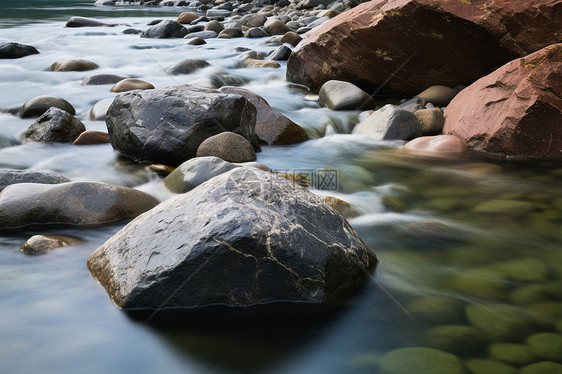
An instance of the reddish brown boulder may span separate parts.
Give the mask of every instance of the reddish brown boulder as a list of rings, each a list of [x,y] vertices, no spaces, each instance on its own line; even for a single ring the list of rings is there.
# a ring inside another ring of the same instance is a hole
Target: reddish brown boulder
[[[515,156],[523,158],[562,158],[562,44],[555,44],[525,57],[510,62],[491,74],[482,78],[458,94],[446,109],[443,133],[455,135],[464,140],[469,148],[482,152],[499,156]]]
[[[414,94],[434,85],[446,85],[452,87],[469,84],[516,57],[521,56],[555,42],[562,42],[562,33],[553,30],[562,30],[562,0],[483,0],[461,1],[437,0],[373,0],[341,14],[325,23],[316,30],[308,34],[292,53],[287,66],[287,80],[316,90],[326,81],[335,79],[352,82],[368,92]]]
[[[257,111],[255,134],[260,141],[268,145],[285,145],[292,144],[308,140],[308,136],[304,129],[276,110],[272,108],[264,98],[248,90],[241,88],[227,86],[220,89],[222,93],[237,94],[243,96],[248,100],[256,107]]]
[[[86,145],[101,144],[105,144],[110,142],[109,135],[107,132],[88,130],[90,131],[85,131],[80,134],[73,143],[73,145]]]

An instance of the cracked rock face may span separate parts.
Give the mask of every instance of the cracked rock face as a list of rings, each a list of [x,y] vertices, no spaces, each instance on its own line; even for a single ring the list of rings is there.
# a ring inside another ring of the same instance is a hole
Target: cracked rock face
[[[253,138],[256,119],[256,108],[242,96],[233,94],[222,94],[215,90],[186,85],[160,89],[129,92],[116,97],[106,113],[106,121],[111,143],[114,149],[128,157],[141,162],[159,163],[176,166],[187,160],[196,156],[197,149],[204,140],[225,131],[230,131],[238,134],[249,140]]]
[[[258,169],[237,168],[206,182],[189,192],[166,201],[131,222],[94,252],[88,259],[88,267],[118,306],[125,309],[165,310],[176,307],[194,309],[210,306],[247,307],[275,303],[304,303],[316,305],[334,305],[348,298],[362,283],[375,266],[376,258],[346,221],[334,210],[323,203],[321,198],[288,180]]]
[[[448,106],[445,112],[445,125],[442,133],[454,135],[464,140],[468,147],[474,150],[497,156],[513,156],[521,158],[562,158],[562,44],[554,44],[523,58],[513,60],[487,76],[482,78],[459,93]]]

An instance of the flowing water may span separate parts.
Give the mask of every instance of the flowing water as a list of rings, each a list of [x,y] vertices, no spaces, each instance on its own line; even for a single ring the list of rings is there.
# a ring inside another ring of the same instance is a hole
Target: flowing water
[[[264,96],[271,105],[305,128],[313,140],[292,146],[264,147],[257,160],[279,171],[312,173],[318,178],[325,169],[337,170],[337,186],[316,183],[314,191],[347,200],[360,215],[349,221],[381,261],[364,291],[335,317],[304,323],[276,321],[277,328],[261,330],[244,322],[182,330],[161,330],[130,320],[113,305],[100,285],[91,276],[85,265],[88,255],[121,228],[123,224],[91,228],[47,227],[41,233],[65,234],[83,238],[83,244],[64,248],[44,256],[30,257],[19,252],[20,245],[38,230],[1,234],[0,243],[0,366],[5,373],[165,373],[376,373],[382,356],[396,348],[433,346],[455,352],[462,360],[489,357],[487,339],[525,344],[526,336],[535,331],[562,331],[562,165],[558,163],[531,163],[493,162],[471,156],[445,159],[419,158],[396,151],[402,142],[376,142],[348,134],[357,120],[358,112],[332,112],[302,99],[306,93],[289,86],[284,77],[285,65],[280,69],[237,69],[236,47],[247,47],[265,52],[274,48],[261,44],[265,39],[213,39],[203,46],[189,46],[183,39],[147,39],[121,33],[128,27],[145,29],[148,21],[159,18],[175,18],[184,8],[96,7],[89,1],[1,1],[0,6],[0,42],[14,41],[35,46],[42,54],[15,60],[0,60],[0,138],[13,142],[31,122],[8,113],[38,94],[65,97],[77,109],[77,116],[90,130],[105,130],[105,122],[85,120],[90,107],[99,100],[115,96],[108,86],[81,86],[81,80],[92,74],[109,73],[141,78],[161,87],[204,80],[216,73],[229,75],[232,81]],[[75,146],[60,144],[26,144],[0,148],[0,167],[51,170],[74,180],[94,180],[128,185],[166,199],[157,179],[146,168],[118,157],[109,145]],[[93,72],[48,72],[51,63],[62,58],[82,58],[96,62],[101,67]],[[205,58],[212,66],[185,76],[169,76],[164,69],[183,58]],[[102,21],[130,25],[98,28],[64,28],[69,16],[94,17]],[[449,333],[437,333],[439,325],[478,326],[476,335],[456,337]],[[483,305],[492,315],[490,323],[466,314],[464,309]],[[511,306],[511,320],[502,322],[506,311],[493,314],[498,304]],[[507,332],[490,333],[501,323],[508,324]],[[511,335],[512,329],[529,333]],[[544,360],[538,356],[529,362]]]

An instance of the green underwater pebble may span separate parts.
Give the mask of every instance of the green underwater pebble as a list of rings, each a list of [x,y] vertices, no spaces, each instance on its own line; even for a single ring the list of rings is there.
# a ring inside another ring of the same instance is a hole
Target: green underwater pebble
[[[545,333],[539,333],[532,335],[527,338],[526,342],[532,352],[541,358],[554,361],[562,362],[562,334],[543,332]]]
[[[534,205],[531,203],[523,201],[502,199],[498,199],[494,200],[491,200],[478,204],[471,210],[476,213],[489,214],[493,214],[511,216],[517,216],[519,217],[527,215],[535,209]]]
[[[434,296],[434,297],[417,298],[407,306],[407,310],[416,318],[426,322],[442,324],[449,323],[457,323],[465,319],[464,312],[464,304],[458,301],[447,297]]]
[[[428,346],[455,354],[462,355],[474,353],[482,350],[486,343],[486,339],[481,332],[474,328],[474,327],[462,325],[447,325],[443,326],[437,326],[429,329],[426,333],[426,339]]]
[[[510,364],[519,365],[525,365],[534,362],[536,358],[535,355],[528,346],[522,344],[502,343],[496,343],[489,346],[489,354],[491,359],[499,361]]]
[[[471,359],[465,361],[465,364],[473,374],[518,374],[518,370],[513,367],[501,362],[496,361],[492,360],[482,359]]]
[[[515,341],[523,338],[535,332],[538,323],[533,314],[522,308],[505,304],[474,304],[466,307],[466,313],[469,320],[473,326],[479,329],[493,340],[506,341]]]
[[[446,352],[430,348],[420,347],[411,347],[409,348],[401,348],[390,352],[384,355],[380,362],[380,374],[467,374],[464,364],[458,357]]]
[[[562,365],[549,361],[543,361],[523,367],[520,372],[522,374],[562,374]]]

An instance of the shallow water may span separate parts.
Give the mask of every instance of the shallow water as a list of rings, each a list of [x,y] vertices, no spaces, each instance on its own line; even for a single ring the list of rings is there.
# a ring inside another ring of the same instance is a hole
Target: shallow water
[[[209,40],[205,46],[189,46],[182,40],[141,39],[138,35],[123,35],[124,26],[108,28],[63,28],[69,16],[85,16],[145,29],[148,20],[174,17],[185,9],[94,7],[90,1],[3,1],[0,5],[0,40],[34,45],[42,54],[15,60],[0,60],[0,135],[14,139],[32,122],[5,112],[38,95],[62,96],[72,103],[88,129],[105,130],[104,122],[85,120],[90,107],[99,100],[116,96],[109,92],[111,85],[81,87],[81,80],[92,74],[107,73],[138,77],[154,84],[157,88],[205,79],[219,69],[233,76],[247,88],[265,97],[272,105],[305,128],[314,140],[285,147],[264,147],[257,160],[282,172],[303,172],[318,178],[325,169],[338,172],[335,191],[317,180],[313,187],[316,193],[332,195],[349,202],[361,215],[349,221],[381,261],[365,290],[339,315],[322,321],[299,323],[257,332],[249,325],[204,326],[188,331],[157,330],[130,320],[112,304],[102,287],[91,277],[85,265],[88,255],[123,226],[80,228],[46,227],[40,233],[66,234],[81,238],[85,243],[38,257],[27,257],[18,250],[21,244],[38,230],[2,234],[0,240],[0,361],[4,371],[14,373],[42,372],[127,373],[185,372],[326,373],[377,373],[380,358],[394,348],[431,345],[426,335],[432,325],[471,325],[464,312],[465,305],[503,303],[516,306],[522,315],[530,310],[545,322],[536,331],[562,330],[562,229],[562,165],[558,163],[529,164],[488,161],[474,157],[451,159],[424,159],[396,152],[402,142],[375,142],[348,134],[356,121],[358,112],[332,112],[302,99],[305,93],[290,87],[284,79],[284,69],[236,69],[236,47],[248,47],[265,52],[274,48],[261,45],[264,39]],[[143,167],[118,157],[109,145],[86,146],[27,144],[0,149],[0,167],[52,170],[74,180],[96,180],[132,186],[164,198],[158,179]],[[101,67],[91,72],[47,72],[51,62],[68,57],[90,59]],[[164,70],[182,58],[204,58],[213,66],[185,76],[169,76]],[[458,354],[460,358],[487,357],[487,342]],[[510,340],[524,343],[525,336]]]

